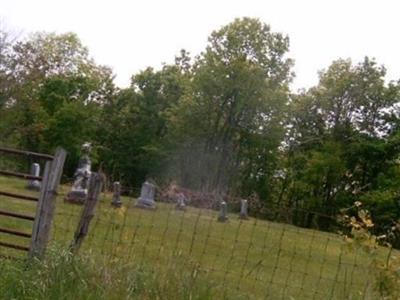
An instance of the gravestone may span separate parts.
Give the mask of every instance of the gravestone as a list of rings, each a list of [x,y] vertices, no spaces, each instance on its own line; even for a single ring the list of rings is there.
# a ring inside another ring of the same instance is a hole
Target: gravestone
[[[244,199],[241,200],[241,205],[239,217],[241,219],[247,220],[248,218],[248,201]]]
[[[91,161],[89,155],[91,148],[91,144],[87,142],[82,145],[82,155],[77,169],[74,175],[74,182],[70,192],[67,195],[65,200],[72,203],[83,204],[87,198],[88,190],[88,185],[91,174]]]
[[[38,180],[29,180],[27,186],[28,189],[32,190],[39,191],[41,187],[41,182]],[[30,174],[33,176],[40,176],[40,165],[37,163],[33,163],[31,167],[31,169]]]
[[[113,196],[112,200],[111,205],[115,207],[121,207],[122,203],[120,197],[121,191],[121,187],[119,182],[114,182],[113,187]]]
[[[181,191],[179,194],[178,192],[177,198],[177,202],[175,208],[178,210],[186,211],[184,210],[186,210],[186,206],[185,202],[186,198],[184,194]]]
[[[142,185],[141,190],[140,196],[135,206],[135,207],[147,209],[155,209],[155,203],[154,199],[155,193],[155,185],[146,180]]]
[[[224,222],[228,221],[227,212],[227,203],[224,201],[222,201],[220,205],[220,209],[218,217],[218,222]]]

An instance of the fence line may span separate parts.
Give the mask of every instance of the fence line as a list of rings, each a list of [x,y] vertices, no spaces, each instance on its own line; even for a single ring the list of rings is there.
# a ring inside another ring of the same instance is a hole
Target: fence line
[[[178,261],[182,263],[184,269],[199,272],[219,286],[224,294],[235,293],[247,295],[251,298],[282,299],[300,295],[299,299],[338,299],[350,296],[356,299],[361,299],[367,294],[365,276],[370,272],[369,267],[370,258],[360,249],[347,252],[345,243],[339,235],[312,229],[306,229],[283,223],[279,223],[253,218],[246,220],[239,219],[238,214],[230,214],[228,223],[217,223],[217,212],[209,209],[188,207],[186,211],[178,211],[172,203],[157,203],[158,208],[152,212],[134,207],[136,200],[133,196],[122,197],[122,208],[111,208],[111,195],[103,193],[98,211],[93,220],[82,250],[88,251],[92,254],[141,266],[151,265],[162,272],[173,269]],[[54,228],[54,242],[60,242],[58,232],[72,232],[79,206],[73,206],[63,203],[61,208],[57,213],[57,217],[67,217],[69,221],[64,224],[56,223],[64,228]],[[270,209],[272,214],[288,211],[279,207]],[[130,191],[131,195],[138,191]],[[328,217],[315,214],[319,217]]]
[[[112,195],[108,193],[101,193],[99,203],[80,251],[80,255],[90,254],[93,259],[105,262],[117,262],[127,265],[152,268],[161,276],[168,276],[169,272],[188,272],[193,282],[200,277],[216,286],[220,290],[222,295],[240,295],[247,299],[330,299],[355,299],[376,298],[370,287],[374,285],[371,258],[361,247],[350,248],[339,234],[303,228],[282,222],[284,214],[294,210],[271,205],[269,213],[276,216],[277,221],[266,220],[251,217],[247,220],[240,219],[237,211],[228,213],[228,222],[218,222],[218,212],[213,209],[188,206],[185,211],[177,210],[174,203],[156,202],[157,208],[153,210],[135,208],[137,189],[125,190],[127,196],[122,196],[122,205],[119,209],[111,206]],[[62,200],[69,190],[68,185],[62,187],[57,198],[55,216],[50,243],[56,247],[66,247],[70,245],[75,233],[83,207],[75,204],[66,203]],[[304,213],[312,213],[317,218],[328,218],[332,225],[336,222],[335,218],[315,212],[308,212],[304,209]],[[380,248],[377,256],[383,258],[388,249]],[[3,257],[8,253],[0,253]]]

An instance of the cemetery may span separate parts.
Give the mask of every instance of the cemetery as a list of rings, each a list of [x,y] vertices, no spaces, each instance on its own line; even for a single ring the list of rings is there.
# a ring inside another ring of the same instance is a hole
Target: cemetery
[[[262,299],[325,300],[400,299],[400,88],[398,51],[394,42],[399,19],[394,5],[329,1],[322,3],[223,2],[198,3],[194,6],[171,1],[156,3],[144,2],[58,4],[21,0],[4,2],[1,9],[23,28],[15,28],[0,16],[0,299],[86,300],[153,299],[229,300]]]
[[[99,194],[99,201],[88,230],[80,242],[80,256],[84,257],[89,253],[95,261],[106,259],[108,267],[112,267],[112,261],[151,269],[156,267],[158,279],[162,281],[173,272],[183,274],[197,270],[200,278],[206,278],[212,282],[213,297],[227,296],[231,299],[239,299],[245,295],[257,298],[263,295],[280,295],[285,296],[296,295],[296,299],[306,299],[332,295],[336,298],[351,296],[355,299],[362,299],[366,290],[371,293],[368,286],[370,278],[366,280],[368,266],[362,263],[370,258],[360,249],[350,253],[346,251],[342,238],[338,235],[299,228],[294,226],[265,221],[249,217],[247,200],[241,198],[239,211],[230,213],[226,201],[221,201],[218,210],[192,207],[184,203],[183,193],[177,193],[176,203],[157,202],[156,184],[145,181],[136,198],[122,195],[120,182],[115,182],[109,192]],[[80,205],[62,200],[71,193],[71,185],[62,185],[58,194],[51,239],[48,251],[50,256],[52,247],[67,247],[77,234],[76,229],[85,200]],[[12,191],[24,188],[23,182],[0,177],[0,186]],[[25,207],[22,202],[15,201],[8,209],[30,213],[34,212]],[[384,248],[379,255],[383,259],[387,253]],[[76,187],[76,177],[72,183],[72,188]],[[18,228],[23,230],[25,225],[20,223]],[[310,274],[305,270],[314,270]],[[12,250],[7,253],[15,255]]]

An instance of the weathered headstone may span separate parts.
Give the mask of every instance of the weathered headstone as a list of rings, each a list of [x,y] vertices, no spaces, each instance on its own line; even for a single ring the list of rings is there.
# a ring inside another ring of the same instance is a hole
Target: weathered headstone
[[[224,222],[228,221],[227,212],[227,203],[224,201],[222,201],[220,205],[220,209],[218,217],[218,221],[220,222]]]
[[[244,199],[241,200],[241,205],[239,217],[241,219],[247,220],[248,218],[248,201]]]
[[[155,185],[146,180],[142,185],[141,189],[141,193],[135,206],[139,208],[151,209],[155,209],[155,203],[154,199],[155,193]]]
[[[121,199],[120,198],[121,190],[121,186],[119,182],[114,182],[113,187],[113,196],[112,200],[111,205],[115,207],[121,207],[122,203]]]
[[[82,145],[82,156],[79,162],[78,167],[74,175],[74,182],[72,187],[65,200],[72,203],[83,204],[87,198],[88,190],[88,185],[91,174],[91,161],[89,155],[91,148],[91,144],[87,142]]]
[[[33,190],[39,191],[41,187],[41,182],[38,180],[29,180],[27,186],[28,189]],[[31,167],[31,169],[30,174],[33,176],[40,176],[40,165],[37,163],[33,163]]]
[[[185,202],[186,198],[184,194],[181,192],[177,194],[177,202],[175,208],[178,210],[186,211],[184,210],[186,210],[186,206]]]

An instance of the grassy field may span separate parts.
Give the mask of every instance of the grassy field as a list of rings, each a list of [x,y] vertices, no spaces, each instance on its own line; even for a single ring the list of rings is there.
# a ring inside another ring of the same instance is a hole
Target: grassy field
[[[128,284],[121,277],[127,278],[145,269],[147,275],[141,279],[149,290],[158,290],[159,294],[151,296],[142,294],[138,299],[197,299],[228,299],[377,299],[374,290],[374,270],[370,267],[371,257],[361,249],[350,249],[339,235],[301,228],[289,225],[253,219],[242,221],[234,214],[229,215],[229,223],[217,223],[217,212],[203,209],[190,208],[185,212],[175,210],[172,204],[158,203],[155,212],[134,208],[135,198],[123,198],[123,206],[117,209],[110,207],[111,195],[103,194],[80,255],[93,266],[100,268],[99,274],[110,273],[113,287],[120,279],[121,285]],[[64,203],[63,199],[69,188],[62,185],[58,198],[50,248],[53,255],[68,246],[73,237],[82,206]],[[34,215],[35,203],[16,200],[0,196],[0,209]],[[29,194],[33,193],[23,189],[26,182],[0,177],[0,190]],[[0,227],[17,229],[27,232],[31,230],[31,222],[0,216]],[[0,241],[29,245],[29,239],[18,238],[1,233]],[[0,247],[0,254],[15,255],[25,255],[15,250]],[[114,299],[135,298],[135,290],[131,293]],[[384,261],[387,249],[381,249],[379,257]],[[107,295],[103,292],[104,299],[113,299]],[[176,290],[180,285],[183,289],[180,293]],[[102,277],[98,282],[108,281]]]

